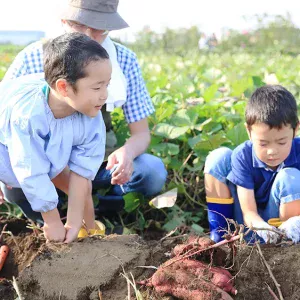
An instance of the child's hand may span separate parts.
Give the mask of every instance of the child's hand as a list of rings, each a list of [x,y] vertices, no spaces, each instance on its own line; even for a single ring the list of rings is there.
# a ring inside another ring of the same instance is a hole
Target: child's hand
[[[266,242],[264,243],[276,243],[280,240],[280,236],[278,233],[271,231],[269,231],[276,228],[263,221],[255,221],[257,222],[252,222],[252,226],[257,230],[255,230],[258,235]],[[269,230],[267,229],[271,229]],[[260,229],[262,230],[259,230]]]
[[[66,236],[64,242],[65,243],[70,243],[77,239],[78,234],[81,227],[69,225],[67,223],[65,226],[66,232]]]
[[[66,229],[60,219],[59,222],[49,223],[44,223],[43,229],[45,238],[47,239],[47,241],[59,242],[63,242],[65,240],[66,234]]]
[[[4,203],[5,202],[4,195],[0,187],[0,205]],[[11,190],[13,188],[10,186],[6,185],[7,189]]]
[[[283,224],[279,226],[279,229],[283,230],[283,231],[286,235],[288,239],[290,239],[295,243],[299,243],[300,241],[300,216],[295,216],[288,219],[288,220],[282,223]]]

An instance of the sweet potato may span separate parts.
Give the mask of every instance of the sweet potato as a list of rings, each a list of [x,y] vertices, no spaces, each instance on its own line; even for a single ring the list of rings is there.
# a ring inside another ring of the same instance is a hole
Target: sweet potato
[[[151,284],[157,292],[159,292],[172,295],[181,299],[195,299],[199,300],[204,299],[232,299],[226,292],[236,294],[236,290],[233,286],[232,277],[228,271],[216,267],[211,268],[207,265],[199,261],[184,259],[170,264],[170,260],[159,268],[151,278]]]
[[[156,291],[161,293],[166,294],[172,295],[180,299],[185,300],[207,300],[211,299],[228,300],[233,300],[233,299],[230,295],[218,288],[207,282],[203,281],[202,280],[201,286],[202,284],[201,290],[190,290],[184,287],[178,286],[176,283],[172,285],[167,285],[156,288]]]
[[[236,294],[236,290],[233,285],[232,275],[226,270],[216,267],[212,267],[202,262],[196,260],[184,259],[171,263],[173,259],[169,260],[160,267],[157,270],[152,277],[152,282],[153,286],[158,286],[162,284],[170,279],[175,279],[178,283],[185,284],[189,284],[192,280],[199,279],[203,279],[206,281],[211,283],[227,292],[234,294]]]
[[[207,249],[209,247],[214,245],[216,243],[207,237],[191,236],[187,240],[184,244],[180,244],[174,247],[171,253],[173,257],[185,256],[183,254],[190,254],[199,250]],[[227,254],[223,248],[219,248],[212,249],[198,253],[194,258],[200,259],[210,263],[212,259],[214,265],[220,266],[224,266],[226,263],[226,258]]]
[[[187,241],[183,244],[178,245],[173,249],[172,254],[174,256],[178,256],[183,254],[192,249],[204,249],[214,244],[214,240],[213,242],[210,238],[206,237],[190,236]]]

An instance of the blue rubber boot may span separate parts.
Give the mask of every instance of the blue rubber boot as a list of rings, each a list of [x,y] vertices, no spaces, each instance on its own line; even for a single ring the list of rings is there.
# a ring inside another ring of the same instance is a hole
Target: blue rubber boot
[[[223,239],[223,235],[228,232],[228,224],[225,218],[229,219],[233,219],[233,198],[212,198],[208,197],[206,198],[208,209],[208,219],[210,230],[210,238],[217,243]]]

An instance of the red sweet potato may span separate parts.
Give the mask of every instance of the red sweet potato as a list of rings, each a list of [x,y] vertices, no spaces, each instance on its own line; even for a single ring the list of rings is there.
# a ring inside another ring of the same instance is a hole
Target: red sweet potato
[[[186,260],[177,261],[169,265],[162,265],[152,277],[151,282],[157,292],[160,292],[166,294],[170,294],[181,299],[195,299],[199,300],[216,299],[233,299],[225,292],[230,292],[236,295],[236,291],[233,286],[232,277],[228,271],[217,268],[211,268],[200,261],[184,259]]]
[[[156,288],[156,291],[161,293],[166,294],[172,295],[180,299],[185,300],[207,300],[211,299],[228,300],[233,300],[232,297],[225,292],[219,288],[214,286],[210,283],[206,282],[202,280],[201,285],[201,289],[192,290],[188,289],[185,287],[179,286],[175,283],[170,285],[171,284],[167,284],[163,286]]]
[[[183,254],[192,249],[196,249],[200,250],[201,249],[205,249],[210,246],[214,244],[214,240],[213,242],[210,238],[206,237],[190,236],[187,241],[184,244],[176,245],[172,252],[172,256],[178,256]]]
[[[233,279],[231,274],[227,270],[216,267],[211,267],[204,263],[196,260],[188,259],[184,259],[177,262],[176,258],[169,260],[160,267],[152,277],[152,282],[153,286],[156,286],[175,276],[177,281],[182,281],[182,284],[188,284],[192,280],[196,278],[205,280],[213,283],[213,284],[227,292],[234,294],[236,294],[236,290],[233,286]],[[175,261],[174,264],[170,262]]]

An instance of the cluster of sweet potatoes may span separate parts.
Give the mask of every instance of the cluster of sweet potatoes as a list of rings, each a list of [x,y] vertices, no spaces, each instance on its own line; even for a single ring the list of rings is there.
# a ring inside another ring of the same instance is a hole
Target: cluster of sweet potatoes
[[[180,299],[187,300],[222,299],[227,300],[232,299],[228,293],[235,295],[237,292],[233,285],[233,277],[228,271],[220,267],[213,267],[209,264],[203,262],[199,260],[205,256],[212,256],[212,249],[201,252],[202,256],[198,255],[192,259],[185,257],[189,254],[203,249],[204,250],[215,243],[208,238],[190,237],[184,244],[178,245],[172,251],[173,257],[160,266],[154,274],[147,282],[147,286],[153,286],[157,292],[172,295]]]

